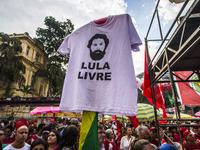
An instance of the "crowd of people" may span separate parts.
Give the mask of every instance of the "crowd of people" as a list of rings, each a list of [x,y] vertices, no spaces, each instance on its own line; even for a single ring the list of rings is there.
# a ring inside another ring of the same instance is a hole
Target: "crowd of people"
[[[180,129],[176,127],[172,127],[160,128],[158,133],[155,121],[148,122],[143,122],[135,129],[130,122],[120,122],[120,134],[115,121],[110,120],[106,121],[99,120],[98,129],[98,141],[100,150],[159,150],[182,150],[181,141],[180,137],[182,137],[183,145],[185,150],[198,149],[200,150],[200,127],[180,127]],[[72,118],[69,120],[64,120],[62,119],[51,122],[47,124],[42,121],[38,124],[33,122],[29,122],[25,119],[21,119],[16,122],[8,120],[1,123],[0,130],[0,150],[54,150],[78,150],[79,144],[80,133],[80,129],[81,121],[76,118]],[[197,122],[193,122],[190,124],[198,124]],[[158,134],[159,132],[160,142],[158,139]],[[181,136],[179,134],[179,130],[180,130]]]

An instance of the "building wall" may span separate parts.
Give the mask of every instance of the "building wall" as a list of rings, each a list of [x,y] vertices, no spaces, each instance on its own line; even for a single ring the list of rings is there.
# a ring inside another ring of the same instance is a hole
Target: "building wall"
[[[32,83],[33,76],[35,72],[39,69],[41,69],[45,68],[48,62],[48,58],[46,53],[44,51],[43,45],[30,37],[28,33],[23,33],[25,34],[18,34],[8,35],[12,38],[13,37],[17,38],[21,41],[22,51],[19,55],[22,59],[21,60],[25,66],[26,68],[26,70],[24,76],[26,80],[25,85],[34,85],[35,94],[32,95],[30,94],[23,95],[25,94],[19,91],[17,91],[15,90],[20,88],[19,87],[18,85],[13,83],[12,88],[12,92],[15,92],[15,95],[23,97],[33,97],[31,96],[38,97],[45,97],[47,96],[48,86],[49,85],[48,81],[45,80],[41,78],[37,78],[35,83]],[[0,92],[0,94],[4,92],[5,90],[6,89],[1,89]]]

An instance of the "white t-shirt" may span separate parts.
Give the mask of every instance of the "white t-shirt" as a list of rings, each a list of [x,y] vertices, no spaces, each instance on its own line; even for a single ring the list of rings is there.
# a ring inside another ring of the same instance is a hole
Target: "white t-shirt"
[[[130,149],[130,145],[135,138],[134,136],[130,136],[132,137],[128,140],[126,136],[123,136],[121,140],[120,146],[120,150],[129,150]]]
[[[24,147],[19,149],[15,148],[10,144],[3,149],[4,150],[29,150],[30,149],[30,145],[26,143],[25,142],[25,146]]]
[[[106,23],[100,25],[93,22],[93,21],[81,27],[65,38],[58,50],[59,53],[63,55],[70,53],[70,58],[67,73],[65,78],[63,90],[59,109],[63,111],[72,112],[80,112],[84,110],[110,114],[132,116],[138,115],[137,104],[137,99],[138,95],[137,90],[137,86],[133,64],[131,50],[135,51],[139,51],[138,45],[141,45],[141,41],[128,14],[122,14],[124,15],[109,16]]]

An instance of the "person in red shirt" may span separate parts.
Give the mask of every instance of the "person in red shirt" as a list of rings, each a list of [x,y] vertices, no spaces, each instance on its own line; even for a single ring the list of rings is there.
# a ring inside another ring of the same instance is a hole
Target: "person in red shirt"
[[[194,135],[196,142],[200,143],[200,127],[193,127],[196,128],[196,131]],[[197,125],[198,125],[198,124],[197,123]]]
[[[173,134],[173,142],[179,142],[180,144],[180,138],[178,134],[177,133],[177,127],[169,127],[169,131]]]
[[[195,139],[192,133],[187,130],[183,132],[183,136],[185,137],[185,143],[184,141],[183,145],[186,150],[200,150],[200,146],[199,143],[195,142]]]
[[[159,145],[159,140],[157,138],[157,129],[154,127],[152,127],[149,129],[150,133],[150,142],[158,147]]]
[[[6,127],[5,132],[5,139],[3,139],[2,143],[7,144],[7,145],[13,143],[15,140],[15,136],[13,132],[14,129],[12,129],[14,128],[10,125]]]
[[[114,139],[114,134],[112,130],[113,129],[107,129],[105,133],[106,136],[105,139],[104,143],[103,143],[105,147],[105,150],[111,150],[109,149],[115,150],[119,150],[118,146],[115,144]]]

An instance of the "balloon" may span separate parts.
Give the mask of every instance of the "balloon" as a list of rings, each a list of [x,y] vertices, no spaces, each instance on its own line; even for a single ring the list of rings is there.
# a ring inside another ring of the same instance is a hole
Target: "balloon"
[[[137,78],[136,77],[137,87],[137,88],[141,88],[139,87],[143,84],[142,83],[141,79]]]

